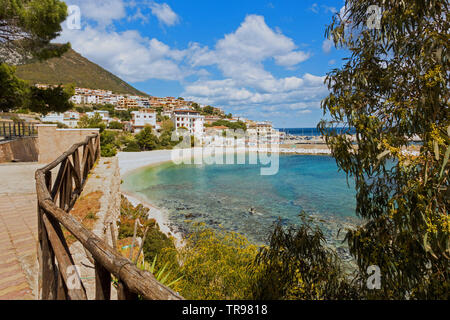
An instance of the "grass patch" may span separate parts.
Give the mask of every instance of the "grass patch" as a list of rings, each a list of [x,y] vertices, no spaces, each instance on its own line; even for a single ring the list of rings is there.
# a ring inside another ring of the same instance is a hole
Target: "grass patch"
[[[100,199],[104,193],[100,191],[96,191],[79,197],[73,208],[69,213],[86,228],[92,231],[94,225],[98,218],[96,214],[101,208]],[[69,246],[77,241],[77,240],[66,228],[62,227],[63,233]]]
[[[92,230],[95,223],[97,219],[98,219],[96,215],[101,208],[100,199],[104,193],[100,191],[96,191],[79,198],[74,207],[71,211],[70,214],[83,224],[87,229]]]

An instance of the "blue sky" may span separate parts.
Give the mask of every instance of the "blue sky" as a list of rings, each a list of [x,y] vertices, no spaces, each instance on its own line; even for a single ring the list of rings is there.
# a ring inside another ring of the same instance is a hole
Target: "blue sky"
[[[179,96],[205,104],[222,107],[226,112],[256,120],[272,120],[276,127],[314,127],[322,117],[320,102],[328,93],[322,82],[326,73],[342,64],[342,59],[347,53],[342,50],[336,50],[324,36],[325,28],[331,21],[332,15],[343,7],[345,1],[298,0],[294,1],[206,0],[180,1],[112,0],[66,0],[67,5],[78,5],[81,15],[81,29],[73,29],[63,22],[63,31],[57,41],[70,41],[74,49],[89,59],[130,83],[138,89],[155,96]]]

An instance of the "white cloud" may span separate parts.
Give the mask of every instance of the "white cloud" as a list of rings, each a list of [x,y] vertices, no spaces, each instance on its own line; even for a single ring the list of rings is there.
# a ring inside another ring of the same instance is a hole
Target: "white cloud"
[[[193,47],[196,51],[196,55],[192,58],[195,65],[207,65],[218,64],[221,68],[225,70],[229,63],[260,63],[265,60],[273,58],[281,65],[286,65],[291,66],[306,60],[309,56],[308,54],[300,51],[295,51],[296,47],[293,40],[269,28],[262,16],[253,15],[249,15],[235,32],[226,35],[216,43],[214,50],[210,50],[206,47],[202,47],[195,43]]]
[[[279,81],[269,72],[264,67],[264,62],[270,60],[274,60],[276,64],[286,68],[290,68],[308,59],[310,55],[309,54],[298,50],[293,40],[280,33],[273,30],[265,23],[264,17],[256,15],[248,15],[235,32],[226,35],[216,43],[213,50],[195,43],[191,45],[190,51],[189,61],[193,67],[206,66],[216,66],[226,78],[233,79],[238,85],[245,86],[249,86],[261,93],[288,90],[296,87],[301,80],[295,77],[286,78]]]
[[[335,7],[324,5],[319,6],[317,3],[313,3],[309,10],[316,14],[319,14],[320,10],[321,11],[325,13],[331,13],[333,14],[337,12],[337,10]]]
[[[181,80],[188,73],[179,66],[179,62],[184,56],[183,51],[173,50],[163,43],[156,39],[151,39],[143,37],[136,31],[131,30],[123,32],[109,31],[88,26],[82,30],[70,30],[64,29],[63,35],[56,41],[61,42],[70,41],[75,50],[92,61],[96,62],[106,69],[127,81],[133,82],[144,81],[150,79]]]
[[[291,52],[285,55],[280,56],[276,56],[275,59],[276,63],[281,66],[290,67],[298,64],[306,60],[310,57],[310,54],[302,52],[303,51],[298,51],[296,52]]]
[[[331,14],[337,13],[337,9],[335,7],[324,5],[320,6],[322,7],[325,13],[329,13],[327,12],[333,13]]]
[[[169,5],[165,3],[159,4],[155,2],[151,2],[149,6],[150,6],[153,15],[155,15],[160,22],[160,23],[164,24],[168,26],[172,26],[178,23],[179,23],[179,16],[173,11]]]
[[[252,60],[261,61],[267,58],[288,53],[295,49],[296,47],[293,41],[289,38],[280,33],[276,32],[269,28],[265,22],[264,17],[256,15],[248,15],[238,29],[233,33],[227,35],[216,44],[216,50],[222,55],[231,58],[248,58]]]
[[[325,39],[322,44],[322,48],[323,52],[327,54],[330,53],[331,50],[334,44],[332,40],[328,39]]]
[[[138,7],[133,15],[129,15],[127,19],[129,21],[140,20],[142,24],[145,24],[149,22],[149,16],[143,13],[141,9],[141,8]]]
[[[318,12],[319,14],[319,7],[317,3],[313,3],[311,7],[310,6],[309,10],[317,14]]]
[[[123,0],[98,0],[94,1],[90,0],[66,0],[66,5],[76,5],[80,7],[80,11],[82,19],[82,21],[90,20],[94,21],[99,25],[103,27],[111,24],[113,20],[118,20],[122,19],[126,17],[126,9]]]
[[[144,23],[148,23],[150,14],[143,11],[150,9],[152,15],[156,17],[161,24],[168,26],[172,26],[180,22],[180,18],[179,17],[168,4],[144,1],[140,0],[135,1],[115,0],[65,0],[67,5],[76,5],[80,7],[81,14],[85,24],[91,21],[96,22],[99,26],[104,27],[111,25],[116,20],[120,20],[125,18],[129,21],[136,20],[140,20]],[[132,10],[127,13],[127,8]]]

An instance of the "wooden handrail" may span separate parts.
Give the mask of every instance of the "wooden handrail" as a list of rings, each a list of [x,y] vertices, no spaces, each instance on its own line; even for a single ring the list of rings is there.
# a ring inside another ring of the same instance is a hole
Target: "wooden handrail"
[[[100,156],[100,136],[96,134],[87,137],[83,142],[75,144],[55,160],[41,169],[37,170],[35,175],[38,204],[39,253],[40,271],[40,283],[39,287],[41,299],[66,299],[81,300],[86,299],[86,291],[79,276],[75,273],[70,275],[68,270],[75,270],[74,262],[62,231],[61,225],[69,231],[83,246],[92,256],[95,263],[96,285],[96,299],[110,299],[111,274],[119,280],[118,291],[118,299],[137,299],[138,295],[145,299],[178,300],[184,299],[169,288],[158,282],[150,272],[141,270],[131,261],[121,255],[91,231],[87,229],[71,215],[70,211],[81,193],[91,170]],[[57,177],[52,184],[52,170],[59,166]],[[72,285],[74,276],[78,278],[78,286]]]

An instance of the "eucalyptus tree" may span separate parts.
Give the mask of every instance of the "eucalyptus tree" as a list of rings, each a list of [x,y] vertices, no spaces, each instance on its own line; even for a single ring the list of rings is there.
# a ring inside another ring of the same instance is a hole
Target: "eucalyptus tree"
[[[320,122],[318,127],[325,136],[339,167],[355,180],[357,196],[356,212],[364,221],[362,225],[348,232],[346,237],[351,251],[357,261],[363,283],[370,278],[366,271],[369,266],[376,265],[381,269],[381,289],[366,291],[368,298],[421,299],[448,298],[449,287],[450,227],[448,213],[450,195],[449,182],[450,125],[449,114],[449,1],[423,0],[348,0],[342,10],[335,15],[325,34],[339,48],[347,49],[349,54],[342,67],[332,70],[324,80],[331,92],[322,102],[322,107],[329,120]],[[342,127],[355,130],[354,138],[349,134],[339,134],[331,128]],[[422,141],[413,152],[413,139]]]

